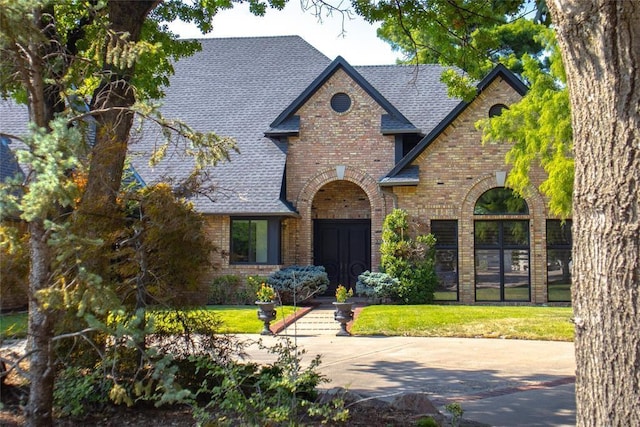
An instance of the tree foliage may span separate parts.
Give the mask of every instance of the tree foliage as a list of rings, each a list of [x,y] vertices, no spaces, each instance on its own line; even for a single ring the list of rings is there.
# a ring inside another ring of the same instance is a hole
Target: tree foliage
[[[157,1],[124,2],[72,0],[65,2],[42,0],[0,0],[0,94],[27,104],[31,124],[27,135],[18,135],[26,146],[18,156],[29,168],[25,179],[2,185],[2,211],[27,222],[30,241],[29,307],[30,395],[26,411],[28,425],[51,425],[54,367],[53,345],[55,326],[63,313],[76,319],[71,330],[65,330],[62,336],[71,339],[84,335],[90,342],[98,331],[109,331],[104,320],[109,312],[122,309],[122,301],[111,282],[109,251],[102,251],[115,243],[126,216],[118,206],[118,197],[133,116],[141,111],[166,128],[165,136],[175,132],[179,137],[188,139],[201,167],[225,158],[226,150],[232,147],[228,140],[192,131],[185,125],[169,127],[152,107],[141,107],[140,102],[162,94],[160,83],[166,83],[172,70],[169,59],[193,53],[198,43],[178,41],[159,21],[159,17],[148,15],[161,3]],[[214,2],[200,3],[184,8],[176,1],[164,6],[186,21],[208,20],[219,6]],[[141,361],[148,360],[138,338],[132,342]],[[103,341],[93,344],[97,354],[102,354]],[[145,332],[144,322],[128,324]],[[131,330],[118,336],[139,336]],[[82,183],[77,177],[87,177]]]
[[[378,35],[406,55],[406,63],[438,63],[456,68],[446,69],[441,78],[448,86],[450,95],[470,101],[476,94],[474,83],[485,76],[496,64],[501,63],[521,77],[531,88],[523,99],[499,116],[479,122],[478,127],[483,130],[483,143],[510,143],[512,147],[505,159],[512,167],[506,184],[525,197],[533,190],[529,172],[536,167],[542,167],[549,177],[537,188],[548,198],[550,212],[563,217],[570,216],[573,185],[573,159],[570,111],[563,67],[544,1],[526,2],[519,0],[499,1],[460,1],[438,0],[423,3],[415,0],[371,2],[355,0],[355,8],[369,20],[382,22]]]

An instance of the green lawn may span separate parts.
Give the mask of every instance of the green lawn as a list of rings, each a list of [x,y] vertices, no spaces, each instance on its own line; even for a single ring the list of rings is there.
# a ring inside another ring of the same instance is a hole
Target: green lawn
[[[359,315],[351,329],[352,333],[362,335],[465,337],[476,337],[568,341],[572,341],[574,337],[574,326],[571,322],[572,311],[571,307],[547,307],[459,306],[455,305],[439,306],[435,305],[407,306],[382,305],[365,307]]]
[[[222,322],[221,333],[259,333],[263,328],[263,324],[257,317],[257,307],[253,306],[209,306],[206,310],[216,313],[218,317]],[[19,314],[12,314],[0,315],[0,337],[5,338],[22,338],[26,337],[27,327],[27,313],[21,313]],[[277,315],[276,320],[271,324],[283,319],[294,312],[294,307],[290,306],[283,306],[281,307],[276,307]]]
[[[222,333],[259,333],[263,328],[263,323],[257,317],[257,307],[253,306],[209,306],[209,310],[216,312],[222,322]],[[276,307],[277,317],[272,323],[273,324],[285,318],[289,315],[294,313],[294,307],[290,306]]]
[[[445,306],[431,305],[411,306],[382,305],[365,307],[355,321],[351,331],[355,334],[365,335],[413,336],[468,337],[479,337],[568,341],[573,341],[573,325],[570,320],[573,310],[569,307],[536,307],[524,306],[520,307],[472,306],[449,305]],[[229,333],[259,333],[263,326],[257,317],[257,308],[253,306],[209,306],[208,310],[217,313],[223,325],[220,332]],[[10,337],[23,338],[26,334],[27,314],[0,315],[0,335],[5,338]],[[293,313],[293,306],[277,307],[278,315],[276,322]]]
[[[6,314],[0,315],[0,338],[22,338],[26,337],[27,327],[27,313],[20,313],[16,314]]]

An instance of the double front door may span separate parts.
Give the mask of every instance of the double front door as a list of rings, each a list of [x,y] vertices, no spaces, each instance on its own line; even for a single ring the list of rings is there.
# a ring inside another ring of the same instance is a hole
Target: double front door
[[[359,275],[363,272],[371,269],[371,258],[370,254],[371,240],[371,225],[370,220],[314,220],[314,264],[324,266],[329,277],[330,285],[325,295],[334,295],[336,287],[340,284],[354,289]]]

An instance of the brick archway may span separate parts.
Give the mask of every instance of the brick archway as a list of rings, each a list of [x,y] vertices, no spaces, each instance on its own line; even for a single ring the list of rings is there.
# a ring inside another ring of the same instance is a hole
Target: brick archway
[[[310,264],[313,260],[313,229],[312,206],[314,198],[320,189],[330,182],[340,181],[335,168],[329,168],[321,171],[307,181],[300,192],[295,204],[300,215],[300,220],[297,239],[300,263]],[[379,265],[380,259],[379,249],[382,226],[387,210],[388,202],[375,179],[357,168],[346,166],[342,180],[356,184],[367,195],[370,205],[371,235],[371,264],[374,269]]]

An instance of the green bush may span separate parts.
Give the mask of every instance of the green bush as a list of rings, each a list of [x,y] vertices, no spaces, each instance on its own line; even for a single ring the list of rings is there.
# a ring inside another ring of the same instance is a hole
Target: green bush
[[[375,300],[379,300],[383,302],[399,300],[400,281],[386,273],[365,271],[358,278],[356,285],[356,294],[369,297]]]
[[[109,403],[108,391],[112,388],[113,383],[105,373],[99,369],[93,370],[79,369],[76,367],[70,367],[61,371],[57,376],[53,394],[55,411],[61,416],[71,416],[75,417],[84,415],[90,411],[100,409]]]
[[[211,284],[207,303],[214,305],[227,305],[238,304],[238,294],[242,285],[241,278],[236,275],[223,275],[213,279]]]
[[[287,338],[265,350],[276,355],[276,361],[268,365],[246,364],[233,363],[224,365],[213,359],[201,357],[191,357],[182,363],[179,375],[184,387],[195,390],[194,416],[199,424],[206,425],[315,425],[324,424],[328,421],[345,421],[349,412],[343,408],[343,401],[337,400],[326,403],[318,403],[318,385],[328,380],[316,372],[321,360],[317,355],[303,370],[300,356],[305,352],[300,350]],[[260,341],[261,348],[265,348]]]
[[[394,209],[392,213],[387,216],[383,224],[381,251],[381,270],[400,281],[398,292],[399,301],[408,304],[421,304],[433,302],[434,294],[437,283],[437,277],[435,271],[435,237],[431,234],[420,234],[421,223],[411,220],[406,212],[400,209]]]
[[[253,275],[247,277],[245,289],[247,304],[252,304],[255,302],[257,293],[263,283],[267,283],[268,279],[266,276]]]
[[[256,299],[256,293],[262,283],[267,283],[267,277],[261,276],[248,276],[244,282],[242,280],[240,276],[234,275],[225,275],[214,278],[211,284],[207,304],[216,305],[249,305],[254,303]]]
[[[291,266],[272,273],[268,278],[267,282],[275,289],[278,294],[282,304],[288,304],[301,303],[307,301],[316,295],[322,294],[327,290],[329,283],[327,274],[323,266],[317,266],[310,265],[306,266]]]

